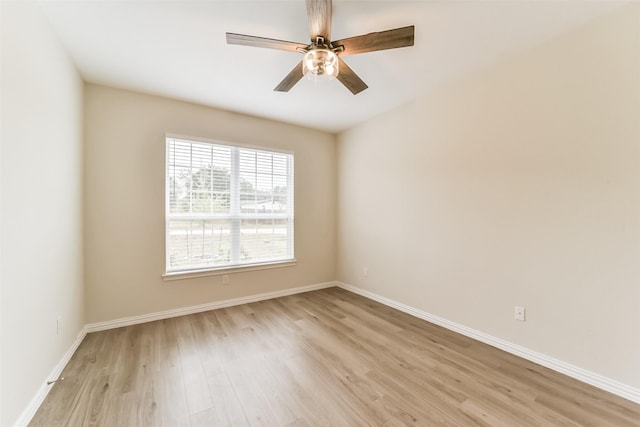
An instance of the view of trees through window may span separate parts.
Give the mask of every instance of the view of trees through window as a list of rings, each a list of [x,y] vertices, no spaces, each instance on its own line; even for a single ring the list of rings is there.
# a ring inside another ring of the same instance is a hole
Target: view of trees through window
[[[293,259],[293,156],[288,154],[168,138],[167,146],[167,271],[179,271]]]

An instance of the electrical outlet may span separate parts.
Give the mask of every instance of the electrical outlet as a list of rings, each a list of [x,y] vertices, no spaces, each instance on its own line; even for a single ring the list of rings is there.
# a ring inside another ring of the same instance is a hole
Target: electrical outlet
[[[223,275],[222,278],[222,284],[224,285],[228,285],[229,283],[229,275]]]
[[[525,308],[521,306],[515,306],[514,309],[514,317],[516,320],[525,321]]]
[[[61,331],[61,317],[59,314],[56,319],[56,335],[60,335]]]

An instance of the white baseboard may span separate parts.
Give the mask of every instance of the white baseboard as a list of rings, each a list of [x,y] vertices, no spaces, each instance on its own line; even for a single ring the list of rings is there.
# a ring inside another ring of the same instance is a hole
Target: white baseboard
[[[230,299],[197,305],[134,316],[95,323],[87,324],[85,328],[88,333],[100,331],[127,326],[159,320],[218,309],[276,298],[316,290],[337,286],[337,282],[326,282],[324,283],[316,284],[291,288],[265,293]]]
[[[81,343],[86,335],[86,327],[83,327],[70,347],[65,353],[62,358],[50,373],[46,380],[45,380],[27,406],[15,422],[13,427],[26,427],[29,423],[44,400],[51,389],[52,385],[47,385],[45,381],[52,381],[58,378]]]
[[[398,310],[474,339],[528,360],[578,380],[637,403],[640,403],[640,389],[622,383],[573,365],[498,338],[485,333],[451,321],[357,287],[343,283],[337,281],[336,286],[378,302]]]

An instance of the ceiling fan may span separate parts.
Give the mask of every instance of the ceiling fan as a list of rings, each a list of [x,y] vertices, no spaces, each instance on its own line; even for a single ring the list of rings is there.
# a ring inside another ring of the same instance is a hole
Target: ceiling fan
[[[305,58],[275,87],[274,91],[287,92],[305,75],[335,77],[355,95],[364,90],[368,87],[352,69],[348,67],[341,57],[355,54],[410,46],[414,45],[414,26],[410,26],[331,41],[331,16],[332,0],[306,0],[307,13],[309,22],[311,44],[307,44],[226,32],[226,39],[228,44],[233,44],[275,49],[303,53]]]

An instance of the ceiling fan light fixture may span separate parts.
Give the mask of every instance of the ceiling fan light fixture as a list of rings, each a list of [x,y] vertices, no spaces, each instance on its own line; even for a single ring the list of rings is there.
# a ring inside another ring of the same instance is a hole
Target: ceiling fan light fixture
[[[323,48],[314,48],[305,53],[302,64],[303,68],[303,75],[311,78],[312,77],[320,76],[332,79],[338,76],[339,70],[339,64],[338,57],[332,50]]]
[[[306,75],[309,80],[331,80],[336,77],[354,96],[368,88],[366,83],[342,60],[342,56],[412,46],[414,45],[414,25],[394,29],[370,33],[338,40],[330,41],[331,28],[332,0],[306,0],[307,15],[309,23],[309,34],[311,43],[301,43],[235,33],[226,33],[227,43],[233,44],[275,49],[301,53],[305,55],[273,90],[279,92],[287,92]]]

